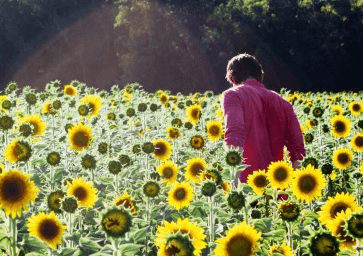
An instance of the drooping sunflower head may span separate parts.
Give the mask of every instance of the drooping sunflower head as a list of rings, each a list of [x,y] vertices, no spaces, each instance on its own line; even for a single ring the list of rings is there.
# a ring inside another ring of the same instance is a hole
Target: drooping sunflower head
[[[230,184],[226,181],[222,181],[220,186],[217,187],[223,189],[224,193],[226,194],[230,192]]]
[[[27,219],[28,222],[27,225],[29,233],[35,236],[41,240],[47,243],[53,249],[57,249],[57,245],[62,243],[62,237],[64,232],[67,228],[67,226],[63,226],[55,215],[53,211],[49,214],[45,214],[41,212]]]
[[[317,159],[318,158],[311,157],[307,157],[307,159],[306,157],[302,163],[302,165],[305,169],[310,163],[315,169],[318,169],[319,163]]]
[[[278,205],[281,218],[286,221],[291,222],[295,221],[298,218],[300,214],[300,209],[298,205],[296,203],[292,202],[284,202]]]
[[[163,164],[159,165],[156,169],[159,174],[164,178],[163,181],[163,182],[167,182],[168,185],[171,185],[176,181],[179,168],[171,161],[165,161]]]
[[[20,171],[16,170],[12,170],[10,173],[4,170],[0,175],[0,208],[4,208],[5,213],[8,217],[11,213],[11,217],[14,218],[17,216],[20,217],[23,209],[27,211],[28,209],[27,205],[38,197],[37,194],[40,190],[34,187],[34,182],[29,180],[30,174],[23,175]]]
[[[193,188],[188,182],[184,181],[180,183],[179,182],[175,182],[170,191],[167,200],[171,206],[172,206],[178,210],[182,208],[188,207],[195,195],[193,192]]]
[[[201,180],[206,180],[208,179],[214,181],[216,185],[220,185],[222,181],[222,176],[220,172],[215,169],[211,169],[213,170],[208,170],[201,172],[200,176]]]
[[[53,211],[56,213],[60,213],[62,212],[61,207],[61,200],[65,195],[65,193],[63,191],[59,190],[57,191],[51,192],[48,196],[47,200],[48,208],[51,210],[49,211]]]
[[[115,161],[114,160],[110,161],[108,165],[108,169],[111,174],[117,175],[121,170],[121,163],[119,161]]]
[[[156,158],[160,160],[165,160],[169,159],[172,151],[172,147],[170,144],[170,143],[163,139],[156,139],[158,140],[154,140],[153,143],[155,145],[155,149],[153,153],[155,157]]]
[[[259,240],[262,234],[262,233],[255,230],[254,226],[250,225],[244,221],[239,224],[229,229],[227,234],[224,238],[216,239],[217,246],[215,250],[214,249],[215,254],[220,255],[226,255],[230,256],[235,255],[245,255],[247,256],[254,255],[260,243]]]
[[[362,239],[363,237],[363,214],[361,213],[352,213],[348,219],[346,220],[346,224],[345,229],[351,237]]]
[[[70,85],[65,85],[64,88],[64,94],[69,96],[73,96],[77,94],[77,90],[74,86]]]
[[[207,124],[207,132],[208,136],[211,141],[216,141],[220,139],[222,137],[223,133],[222,126],[222,122],[214,121],[208,121]]]
[[[125,154],[121,154],[119,157],[119,162],[120,162],[122,167],[127,167],[131,165],[132,163],[132,162],[129,156]]]
[[[227,151],[225,157],[226,164],[233,167],[241,165],[242,161],[242,156],[241,152],[234,149],[231,149]]]
[[[186,108],[187,116],[190,122],[194,124],[194,125],[197,124],[201,116],[201,106],[197,104],[198,105],[192,105]]]
[[[99,142],[98,148],[98,152],[102,154],[106,154],[107,153],[108,145],[106,142],[101,142],[100,144]]]
[[[267,173],[267,178],[270,183],[272,188],[284,189],[288,187],[294,176],[293,167],[286,162],[284,161],[275,161],[277,162],[273,162],[268,166]]]
[[[95,203],[96,202],[98,198],[97,197],[98,190],[97,189],[92,187],[93,186],[93,182],[87,183],[86,182],[83,178],[75,178],[69,186],[67,191],[67,195],[72,197],[72,195],[76,197],[78,201],[78,206],[81,206],[93,208]]]
[[[8,144],[6,148],[4,156],[6,160],[14,164],[20,161],[24,162],[28,161],[32,154],[32,150],[28,142],[25,141],[21,141],[13,140],[12,143]]]
[[[88,126],[81,123],[79,123],[79,124],[72,127],[68,132],[68,139],[71,145],[70,148],[79,151],[83,150],[85,148],[89,148],[91,143],[94,138],[91,133],[92,132],[92,128]]]
[[[81,160],[81,164],[84,169],[95,169],[96,167],[97,159],[96,161],[95,157],[89,154],[84,154],[86,155],[82,156]]]
[[[35,105],[37,101],[37,98],[35,94],[33,93],[29,93],[25,95],[25,99],[28,104],[31,105]]]
[[[212,196],[216,193],[217,189],[216,183],[211,181],[205,181],[202,183],[201,194],[207,197],[211,197]]]
[[[255,170],[253,173],[247,176],[247,183],[253,190],[257,195],[263,195],[264,190],[268,183],[267,175],[265,171],[266,170]]]
[[[73,196],[64,196],[62,200],[61,201],[61,209],[64,211],[69,213],[73,213],[77,210],[78,206],[78,200],[75,196],[71,195]]]
[[[22,136],[26,138],[32,134],[33,132],[33,126],[32,126],[29,124],[21,124],[19,128],[19,131]]]
[[[8,130],[12,128],[14,124],[14,120],[11,116],[5,115],[3,115],[0,119],[0,128],[3,130]]]
[[[174,140],[181,136],[180,130],[176,128],[170,127],[172,126],[167,126],[166,129],[167,134],[167,138],[172,139],[170,140]]]
[[[205,144],[205,140],[203,136],[199,135],[195,135],[191,137],[190,142],[190,146],[195,149],[199,150],[203,148]]]
[[[284,256],[293,256],[293,253],[291,247],[286,244],[286,242],[283,242],[280,246],[276,246],[276,245],[271,246],[269,252],[269,256],[271,256],[275,253],[279,253]]]
[[[60,162],[61,158],[59,153],[54,151],[49,153],[48,154],[46,159],[48,164],[54,166],[58,165]]]
[[[291,189],[293,193],[298,200],[302,200],[308,203],[322,195],[322,191],[325,187],[326,183],[326,180],[323,173],[321,173],[320,169],[315,169],[310,163],[306,168],[299,170],[295,172],[295,176],[291,184]]]
[[[330,256],[337,256],[340,250],[339,247],[340,247],[340,243],[337,238],[338,237],[334,236],[329,232],[325,232],[323,233],[319,233],[311,237],[309,244],[310,253],[313,255],[318,255],[325,256],[323,255]]]
[[[201,173],[206,170],[207,167],[208,169],[208,164],[201,158],[193,158],[187,160],[187,164],[186,171],[184,175],[186,180],[189,180],[195,183],[200,183],[201,181]]]
[[[341,241],[340,248],[342,250],[346,248],[351,249],[353,249],[353,246],[355,246],[357,242],[355,238],[350,236],[349,235],[346,231],[344,227],[346,224],[346,220],[351,216],[352,212],[349,208],[344,212],[339,212],[334,220],[333,220],[326,225],[327,229],[331,231],[333,235],[335,235]]]
[[[82,104],[87,104],[89,105],[91,109],[91,113],[90,116],[97,115],[99,111],[102,106],[102,99],[100,96],[96,95],[87,95],[82,99],[81,99],[79,103]]]
[[[352,194],[346,193],[346,195],[343,191],[341,194],[337,193],[334,198],[330,197],[328,197],[326,204],[321,207],[321,211],[317,212],[319,216],[319,220],[322,225],[325,225],[336,218],[337,214],[342,211],[346,211],[348,208],[353,212],[358,212],[363,209],[357,204],[355,196]]]
[[[124,194],[118,197],[114,200],[114,204],[117,206],[124,205],[122,206],[126,209],[130,209],[132,212],[132,214],[136,214],[137,212],[137,208],[135,202],[129,195],[127,191],[125,191]]]
[[[181,119],[177,118],[174,118],[171,123],[173,125],[171,126],[178,127],[180,128],[182,125],[183,124]]]
[[[351,164],[351,160],[353,159],[353,152],[348,148],[339,148],[335,150],[334,149],[332,160],[335,167],[336,168],[343,170],[347,169]]]
[[[331,127],[332,125],[331,133],[335,138],[339,138],[340,137],[344,138],[348,136],[350,133],[351,126],[350,121],[348,118],[342,115],[337,115],[330,119]]]
[[[363,152],[363,135],[362,133],[358,133],[360,134],[357,134],[351,139],[350,144],[355,152]]]
[[[106,232],[106,235],[112,237],[120,237],[124,236],[125,233],[129,231],[132,225],[132,218],[128,211],[124,209],[112,208],[113,209],[108,209],[103,215],[101,222],[101,226],[103,231]]]
[[[160,191],[160,185],[154,181],[149,181],[144,184],[143,189],[144,194],[148,197],[153,197],[151,198],[157,197]]]
[[[235,211],[237,211],[244,207],[245,203],[245,198],[242,192],[232,191],[228,196],[227,200],[228,204],[229,207]]]

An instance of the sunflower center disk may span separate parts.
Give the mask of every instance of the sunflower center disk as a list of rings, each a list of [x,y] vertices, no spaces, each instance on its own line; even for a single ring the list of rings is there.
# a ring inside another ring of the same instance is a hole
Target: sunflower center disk
[[[40,228],[39,232],[43,237],[50,240],[51,239],[55,238],[58,234],[58,227],[56,224],[49,220],[47,220],[43,222],[41,226],[40,224],[39,230]]]
[[[184,189],[181,189],[177,191],[176,194],[176,198],[179,199],[183,199],[185,197],[185,193]]]
[[[9,201],[16,201],[20,199],[23,195],[24,189],[24,185],[20,180],[16,179],[10,179],[10,180],[4,182],[2,189],[2,193],[3,193],[5,198]]]
[[[78,199],[79,200],[81,200],[85,198],[86,196],[86,191],[82,188],[77,188],[74,194]]]
[[[252,253],[251,242],[246,239],[245,237],[241,236],[236,236],[232,238],[226,247],[227,247],[228,255],[242,256],[246,255],[251,255]]]
[[[170,178],[172,175],[172,171],[168,168],[167,167],[164,171],[164,175],[166,178]]]
[[[363,137],[360,136],[356,138],[355,142],[356,146],[361,147],[363,146]]]
[[[338,161],[342,164],[344,164],[348,163],[349,159],[347,155],[345,154],[339,154],[338,159],[337,157]]]
[[[219,128],[214,126],[210,128],[210,133],[215,136],[219,134]]]
[[[334,219],[336,216],[336,215],[342,211],[344,211],[349,207],[345,204],[343,203],[339,203],[335,205],[330,209],[332,209],[331,211],[331,215]]]
[[[157,155],[161,155],[165,153],[165,147],[163,145],[159,144],[157,144],[155,148],[155,152]]]
[[[343,122],[337,121],[339,122],[336,122],[335,126],[335,130],[339,132],[343,132],[345,129],[345,124]]]
[[[255,186],[260,187],[264,187],[266,183],[266,177],[261,175],[262,176],[258,176],[254,181]]]
[[[75,143],[79,146],[87,146],[88,140],[88,136],[87,136],[82,132],[78,132],[80,133],[77,133],[74,139]]]
[[[181,250],[173,245],[168,245],[168,248],[166,250],[166,255],[177,255],[180,251]]]
[[[193,174],[196,176],[200,174],[198,173],[200,173],[202,169],[201,166],[197,165],[192,168]]]
[[[301,181],[299,185],[301,191],[305,193],[308,193],[312,191],[315,187],[316,183],[314,178],[309,176],[306,176],[301,178]]]
[[[275,173],[275,179],[279,181],[282,181],[286,179],[287,177],[287,173],[285,169],[278,169]]]

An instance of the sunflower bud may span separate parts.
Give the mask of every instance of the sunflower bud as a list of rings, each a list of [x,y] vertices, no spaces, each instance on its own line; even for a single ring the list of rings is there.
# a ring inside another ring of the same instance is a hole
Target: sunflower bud
[[[73,196],[67,196],[69,197],[65,197],[61,202],[61,208],[66,212],[70,213],[74,213],[78,207],[78,200]]]
[[[217,189],[215,182],[208,181],[204,183],[201,190],[202,195],[203,195],[207,197],[212,197],[215,193]]]

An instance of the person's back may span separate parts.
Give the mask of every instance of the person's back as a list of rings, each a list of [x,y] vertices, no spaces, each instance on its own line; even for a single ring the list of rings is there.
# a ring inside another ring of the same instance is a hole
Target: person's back
[[[250,165],[243,172],[239,178],[241,182],[246,182],[247,176],[257,169],[266,169],[271,162],[282,159],[279,155],[282,151],[285,144],[290,153],[291,161],[294,162],[301,159],[305,154],[303,139],[299,124],[291,104],[275,92],[266,89],[262,82],[263,73],[262,68],[255,58],[249,55],[239,55],[240,57],[254,60],[252,64],[247,62],[247,64],[257,67],[257,72],[245,72],[244,79],[240,77],[242,83],[237,80],[238,76],[237,72],[229,72],[243,67],[236,65],[229,65],[233,60],[232,58],[227,69],[227,76],[234,86],[223,93],[221,104],[224,112],[225,120],[225,143],[228,145],[234,145],[243,148],[243,158],[245,158],[244,164]],[[245,63],[245,69],[249,70]]]

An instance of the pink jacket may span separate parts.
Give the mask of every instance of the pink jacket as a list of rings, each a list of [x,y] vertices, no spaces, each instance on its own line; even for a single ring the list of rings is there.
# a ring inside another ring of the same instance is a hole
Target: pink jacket
[[[243,163],[249,165],[241,174],[240,181],[246,183],[247,175],[258,169],[263,169],[267,170],[268,165],[272,162],[277,160],[279,154],[285,145],[290,155],[291,162],[302,159],[306,154],[302,133],[298,120],[291,104],[274,91],[269,90],[260,82],[253,79],[245,81],[242,85],[237,85],[223,92],[221,103],[225,120],[225,129],[224,140],[227,145],[231,144],[237,146],[243,147],[243,158],[246,158]]]

